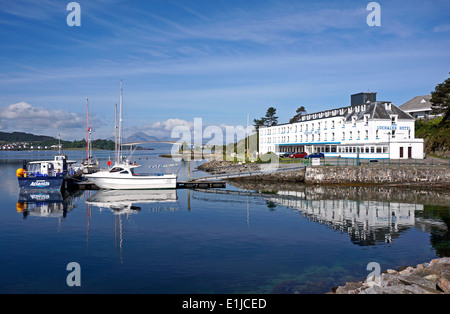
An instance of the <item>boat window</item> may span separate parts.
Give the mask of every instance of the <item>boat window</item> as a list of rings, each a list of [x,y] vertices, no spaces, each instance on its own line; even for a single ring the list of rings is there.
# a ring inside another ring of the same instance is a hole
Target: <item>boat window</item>
[[[119,173],[121,174],[129,174],[129,171],[128,170],[124,170]]]
[[[120,172],[124,170],[123,168],[119,167],[115,167],[110,170],[111,174],[113,172]]]

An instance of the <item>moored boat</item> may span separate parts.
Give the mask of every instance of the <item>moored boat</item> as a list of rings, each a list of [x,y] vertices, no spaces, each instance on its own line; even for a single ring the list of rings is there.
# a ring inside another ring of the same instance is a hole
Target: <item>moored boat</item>
[[[139,174],[135,172],[135,169],[141,166],[122,163],[121,164],[117,164],[110,169],[96,172],[96,173],[85,175],[85,177],[92,181],[97,186],[102,189],[128,190],[147,189],[175,189],[177,185],[177,174]]]
[[[116,158],[115,163],[111,168],[90,174],[84,176],[101,189],[125,190],[154,189],[175,189],[177,185],[177,174],[166,174],[162,173],[148,174],[139,174],[134,171],[139,165],[132,164],[123,158],[121,146],[122,146],[122,109],[123,101],[122,82],[121,82],[120,105],[120,116],[119,121],[118,136],[116,139]]]
[[[16,174],[18,178],[19,186],[21,190],[61,190],[64,180],[68,180],[79,175],[79,169],[75,166],[76,161],[68,160],[66,155],[58,154],[60,155],[55,156],[53,160],[35,161],[28,162],[24,160],[22,168],[17,169]]]

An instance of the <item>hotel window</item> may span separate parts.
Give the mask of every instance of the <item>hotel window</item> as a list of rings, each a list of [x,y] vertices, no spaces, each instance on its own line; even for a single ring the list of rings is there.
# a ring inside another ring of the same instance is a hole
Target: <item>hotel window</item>
[[[379,138],[379,130],[376,130],[376,138]]]
[[[383,153],[388,153],[388,147],[383,147]]]
[[[320,142],[320,134],[318,134],[317,137],[317,141]]]
[[[330,140],[334,141],[335,139],[335,134],[333,131],[332,135],[332,139]]]
[[[342,135],[342,139],[345,140],[345,132],[343,132]]]
[[[368,125],[369,116],[367,115],[365,115],[364,118],[364,124],[367,125]]]
[[[396,131],[394,130],[392,130],[392,138],[395,138],[395,135]]]
[[[311,142],[314,142],[314,134],[311,134]]]
[[[369,147],[365,147],[365,152],[368,153],[369,153]]]
[[[305,127],[305,131],[308,131],[308,124],[306,124]]]
[[[353,126],[356,126],[356,122],[357,118],[355,115],[353,118],[352,116],[352,120]]]
[[[300,136],[300,142],[304,141],[303,140],[303,136],[301,134]]]
[[[395,116],[391,116],[391,124],[393,125],[397,124],[397,117]]]
[[[327,126],[327,121],[325,121],[324,123],[324,127],[326,130]]]
[[[411,130],[409,130],[408,133],[408,137],[410,140],[411,136]]]
[[[321,122],[318,122],[318,128],[320,131]]]
[[[360,139],[360,131],[357,131],[357,139]]]
[[[352,140],[352,131],[350,131],[349,134],[349,140]]]
[[[327,133],[325,133],[324,138],[325,143],[327,140]]]
[[[376,153],[381,153],[382,151],[382,147],[377,147],[376,149]]]
[[[369,135],[369,134],[368,130],[365,131],[366,135],[365,138],[368,139]]]
[[[332,126],[330,127],[335,128],[335,122],[336,121],[332,120]]]
[[[311,126],[311,130],[314,130],[314,123],[312,123]]]
[[[371,153],[374,153],[375,151],[373,145],[371,148]]]

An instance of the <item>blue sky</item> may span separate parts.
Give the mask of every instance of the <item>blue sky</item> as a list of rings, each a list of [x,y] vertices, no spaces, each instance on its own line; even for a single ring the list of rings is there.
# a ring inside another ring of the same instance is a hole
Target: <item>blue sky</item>
[[[140,131],[159,137],[170,135],[170,130],[176,125],[192,126],[193,118],[203,118],[203,125],[246,125],[248,113],[251,121],[264,115],[269,106],[276,107],[280,123],[288,122],[300,105],[312,112],[349,105],[351,94],[365,91],[378,92],[378,100],[388,100],[400,105],[416,96],[428,94],[448,77],[450,69],[450,2],[446,0],[423,1],[409,0],[378,1],[381,8],[381,27],[369,27],[366,22],[368,1],[204,0],[121,0],[77,1],[81,8],[81,26],[69,27],[66,22],[68,1],[3,0],[0,8],[0,131],[20,131],[57,136],[61,134],[64,139],[82,139],[85,134],[86,97],[89,99],[94,138],[104,138],[114,135],[114,105],[119,102],[121,79],[124,85],[125,124],[129,133]]]

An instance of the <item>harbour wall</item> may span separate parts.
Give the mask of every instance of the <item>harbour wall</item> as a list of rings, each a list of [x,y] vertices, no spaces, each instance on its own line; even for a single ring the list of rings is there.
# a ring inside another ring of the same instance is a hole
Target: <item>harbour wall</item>
[[[353,183],[388,184],[434,185],[450,185],[450,169],[445,167],[439,168],[415,167],[366,167],[362,166],[346,167],[328,167],[306,167],[304,175],[304,182],[314,184],[321,183],[330,184]]]
[[[433,187],[434,186],[450,186],[450,169],[444,167],[440,168],[410,167],[380,167],[348,166],[322,166],[318,167],[307,167],[293,171],[279,172],[234,179],[238,181],[254,181],[277,182],[299,182],[309,184],[381,184],[394,185],[401,184]]]

